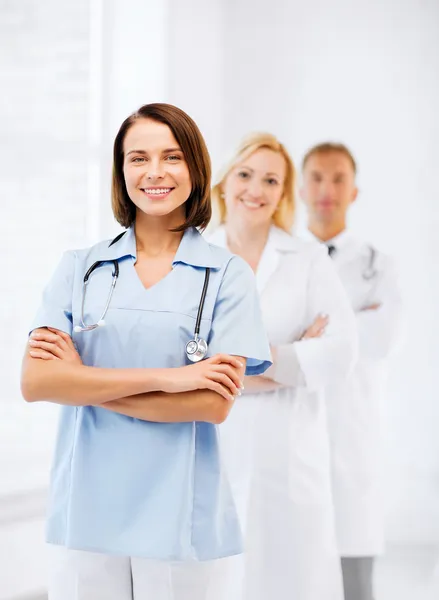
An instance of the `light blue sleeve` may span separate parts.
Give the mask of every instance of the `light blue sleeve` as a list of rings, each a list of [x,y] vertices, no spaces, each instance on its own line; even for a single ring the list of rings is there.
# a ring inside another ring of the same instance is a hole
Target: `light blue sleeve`
[[[30,331],[37,328],[50,327],[63,331],[71,336],[72,334],[72,305],[73,285],[75,266],[75,254],[72,250],[64,254],[53,275],[50,281],[43,292],[42,302],[38,311],[32,323]]]
[[[269,345],[263,325],[255,279],[253,272],[247,263],[239,257],[233,256],[229,262],[224,274],[219,290],[214,309],[211,330],[208,342],[210,357],[218,353],[222,353],[245,357],[247,361],[246,375],[256,375],[264,373],[271,366],[271,355]]]

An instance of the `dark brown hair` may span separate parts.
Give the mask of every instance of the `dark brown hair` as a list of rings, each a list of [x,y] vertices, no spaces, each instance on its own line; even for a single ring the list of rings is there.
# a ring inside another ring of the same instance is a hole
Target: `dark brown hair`
[[[136,206],[128,196],[123,172],[124,154],[123,145],[127,133],[134,123],[141,119],[150,119],[167,125],[171,130],[182,151],[189,170],[192,188],[191,193],[185,204],[186,210],[186,219],[184,223],[173,231],[183,231],[190,227],[197,227],[204,229],[209,223],[211,216],[211,199],[210,195],[211,175],[211,166],[210,157],[204,140],[195,122],[182,110],[172,105],[160,103],[146,104],[140,108],[123,122],[115,139],[113,153],[112,196],[112,207],[114,215],[119,224],[125,227],[130,227],[135,220],[136,212]]]
[[[325,142],[314,146],[308,150],[303,159],[302,164],[302,170],[304,170],[307,162],[313,155],[320,154],[325,154],[337,152],[342,154],[348,158],[352,165],[354,173],[357,174],[357,167],[356,162],[351,151],[344,144],[338,143],[329,142]]]

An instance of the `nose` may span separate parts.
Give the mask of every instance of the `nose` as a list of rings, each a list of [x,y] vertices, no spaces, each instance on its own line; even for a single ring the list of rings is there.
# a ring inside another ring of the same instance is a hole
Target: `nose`
[[[151,160],[149,163],[147,173],[146,171],[146,176],[149,181],[153,181],[163,179],[165,172],[165,168],[163,162],[159,160]]]
[[[248,182],[247,191],[248,195],[255,199],[260,199],[263,195],[263,189],[261,183],[254,178]]]
[[[322,181],[321,184],[320,188],[321,194],[322,197],[332,199],[335,195],[335,185],[330,181]]]

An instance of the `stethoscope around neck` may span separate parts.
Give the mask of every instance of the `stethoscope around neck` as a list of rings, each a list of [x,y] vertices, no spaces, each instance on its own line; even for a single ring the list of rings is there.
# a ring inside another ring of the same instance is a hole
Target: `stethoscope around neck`
[[[92,331],[100,327],[105,326],[105,317],[108,311],[119,274],[119,266],[117,260],[112,260],[114,268],[112,276],[112,282],[107,301],[101,316],[97,323],[88,325],[84,321],[84,311],[86,292],[90,277],[93,272],[102,265],[106,261],[96,261],[87,271],[83,280],[83,287],[81,307],[81,325],[74,326],[74,331],[78,333]]]
[[[111,260],[109,261],[96,261],[87,271],[83,280],[83,286],[80,318],[81,324],[74,327],[74,331],[77,333],[89,332],[105,326],[105,318],[109,309],[113,294],[119,275],[119,265],[117,260]],[[112,282],[104,309],[99,320],[93,324],[86,324],[84,320],[84,312],[86,292],[92,273],[106,262],[109,262],[113,264]],[[199,337],[202,315],[207,292],[210,274],[210,268],[206,268],[204,282],[197,315],[193,339],[189,340],[186,345],[185,350],[188,360],[195,363],[204,359],[207,354],[208,348],[208,344],[203,338]]]
[[[369,255],[368,262],[365,268],[361,273],[362,277],[365,281],[370,281],[378,275],[378,272],[375,266],[377,256],[377,252],[373,246],[369,246]],[[332,258],[337,251],[337,249],[334,245],[330,244],[327,247],[329,256]]]
[[[365,269],[362,273],[362,276],[364,280],[368,281],[374,278],[378,274],[375,267],[376,257],[376,252],[375,247],[369,246],[369,256],[368,263]]]

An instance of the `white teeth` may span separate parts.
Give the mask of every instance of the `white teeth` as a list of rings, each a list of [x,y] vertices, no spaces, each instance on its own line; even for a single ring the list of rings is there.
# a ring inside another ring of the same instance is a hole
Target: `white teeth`
[[[264,205],[259,202],[252,201],[244,199],[241,200],[244,205],[249,208],[259,208]]]
[[[154,194],[158,195],[168,193],[171,191],[171,188],[159,188],[149,189],[147,188],[143,190],[143,191],[148,194]]]

